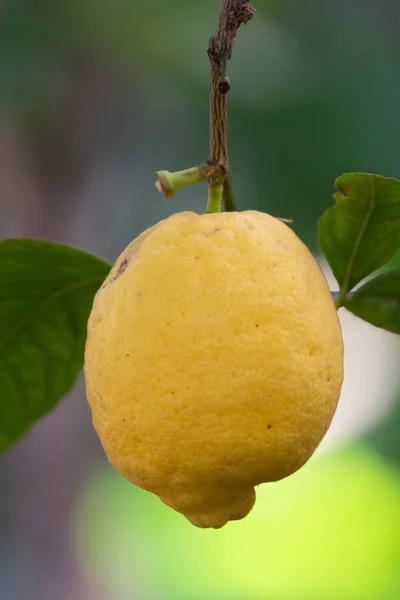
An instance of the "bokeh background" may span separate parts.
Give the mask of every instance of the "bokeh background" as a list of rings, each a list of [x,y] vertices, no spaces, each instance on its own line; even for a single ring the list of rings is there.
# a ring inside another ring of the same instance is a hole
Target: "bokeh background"
[[[340,310],[346,345],[346,378],[340,406],[328,436],[308,466],[283,482],[259,487],[257,505],[248,518],[217,531],[199,531],[152,496],[129,485],[109,467],[91,426],[82,379],[58,407],[0,461],[0,600],[398,600],[400,596],[400,340]],[[208,154],[208,84],[207,43],[216,23],[219,2],[209,0],[0,0],[0,237],[39,237],[76,245],[113,260],[133,237],[155,222],[180,209],[203,211],[206,200],[206,187],[187,188],[166,203],[153,186],[155,169],[177,170],[201,163]],[[229,70],[233,86],[229,98],[229,141],[233,185],[239,209],[255,208],[294,220],[294,229],[315,253],[317,217],[332,203],[333,181],[341,172],[364,171],[400,177],[400,6],[397,0],[256,0],[256,19],[240,30]]]

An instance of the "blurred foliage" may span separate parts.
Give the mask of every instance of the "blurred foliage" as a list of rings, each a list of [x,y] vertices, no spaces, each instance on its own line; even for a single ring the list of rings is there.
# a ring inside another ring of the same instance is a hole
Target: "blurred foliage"
[[[385,458],[389,462],[395,464],[400,470],[400,446],[399,441],[400,419],[400,398],[398,398],[393,409],[377,427],[365,437],[365,441]]]
[[[257,500],[254,508],[245,520],[230,523],[220,531],[200,530],[193,527],[180,515],[171,511],[154,496],[131,485],[109,469],[100,469],[90,481],[76,509],[74,536],[84,566],[103,582],[116,600],[131,597],[136,593],[142,598],[156,597],[160,592],[165,600],[220,600],[228,598],[235,600],[359,600],[373,599],[397,600],[400,587],[400,550],[397,541],[400,530],[400,471],[387,465],[377,456],[362,445],[314,458],[296,474],[282,481],[257,487]],[[151,579],[145,576],[151,568],[153,575]]]
[[[230,97],[230,145],[233,181],[240,208],[255,208],[293,219],[295,228],[311,247],[316,248],[316,219],[331,202],[334,178],[343,171],[356,170],[395,176],[399,174],[396,130],[400,91],[393,73],[397,72],[400,52],[397,35],[392,21],[398,9],[390,0],[365,5],[364,0],[355,0],[350,7],[344,0],[334,3],[309,0],[305,2],[259,0],[256,19],[240,32],[230,68],[233,87]],[[71,0],[67,3],[48,0],[21,0],[17,2],[6,1],[2,9],[0,25],[0,100],[23,126],[28,135],[40,137],[58,104],[67,80],[76,65],[88,60],[129,70],[138,87],[154,104],[154,111],[167,105],[172,89],[183,98],[189,117],[193,159],[201,163],[207,152],[207,103],[208,71],[205,46],[216,22],[217,2],[185,2],[157,0],[138,4],[129,0]],[[153,164],[150,168],[185,168],[186,142],[174,134],[175,121],[164,123],[163,137],[140,140],[149,161],[151,154],[164,157],[164,164]],[[176,147],[176,164],[169,164],[170,139]]]

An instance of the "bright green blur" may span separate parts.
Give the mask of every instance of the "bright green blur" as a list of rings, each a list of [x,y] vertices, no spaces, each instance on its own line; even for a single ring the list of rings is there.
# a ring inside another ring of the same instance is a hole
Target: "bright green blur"
[[[112,593],[115,600],[135,597],[139,599],[184,600],[397,600],[400,596],[400,474],[394,469],[390,469],[376,456],[365,449],[352,449],[333,455],[316,458],[298,473],[279,483],[263,485],[257,489],[257,502],[251,514],[243,521],[232,523],[217,531],[196,529],[181,516],[162,504],[159,499],[130,485],[108,467],[101,470],[88,487],[78,507],[74,526],[76,542],[83,562]]]

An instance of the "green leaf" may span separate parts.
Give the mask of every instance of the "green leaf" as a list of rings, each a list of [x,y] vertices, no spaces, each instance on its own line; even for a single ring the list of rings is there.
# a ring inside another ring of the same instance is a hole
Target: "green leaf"
[[[335,187],[339,190],[335,195],[336,204],[327,210],[319,220],[318,231],[319,244],[339,284],[342,297],[358,283],[390,260],[400,246],[400,180],[370,174],[354,173],[341,175],[335,182]]]
[[[24,433],[42,416],[51,410],[60,398],[70,390],[82,367],[86,334],[86,327],[94,296],[110,269],[110,265],[101,259],[77,249],[45,241],[20,239],[0,241],[0,452],[4,451]]]
[[[400,334],[400,269],[394,269],[383,274],[369,281],[353,293],[345,300],[344,305],[349,311],[364,320],[376,326],[393,333]]]

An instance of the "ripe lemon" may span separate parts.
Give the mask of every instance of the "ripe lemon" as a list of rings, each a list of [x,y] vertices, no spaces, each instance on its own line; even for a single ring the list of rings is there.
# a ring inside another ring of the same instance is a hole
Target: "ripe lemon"
[[[88,400],[92,410],[93,422],[111,464],[129,481],[159,496],[163,502],[185,515],[195,526],[219,528],[229,521],[245,517],[255,502],[255,484],[282,479],[300,468],[311,456],[328,429],[336,408],[343,378],[343,348],[340,324],[325,278],[312,254],[286,224],[262,212],[199,214],[179,212],[144,232],[121,254],[95,299],[89,322],[85,359],[85,375]]]

